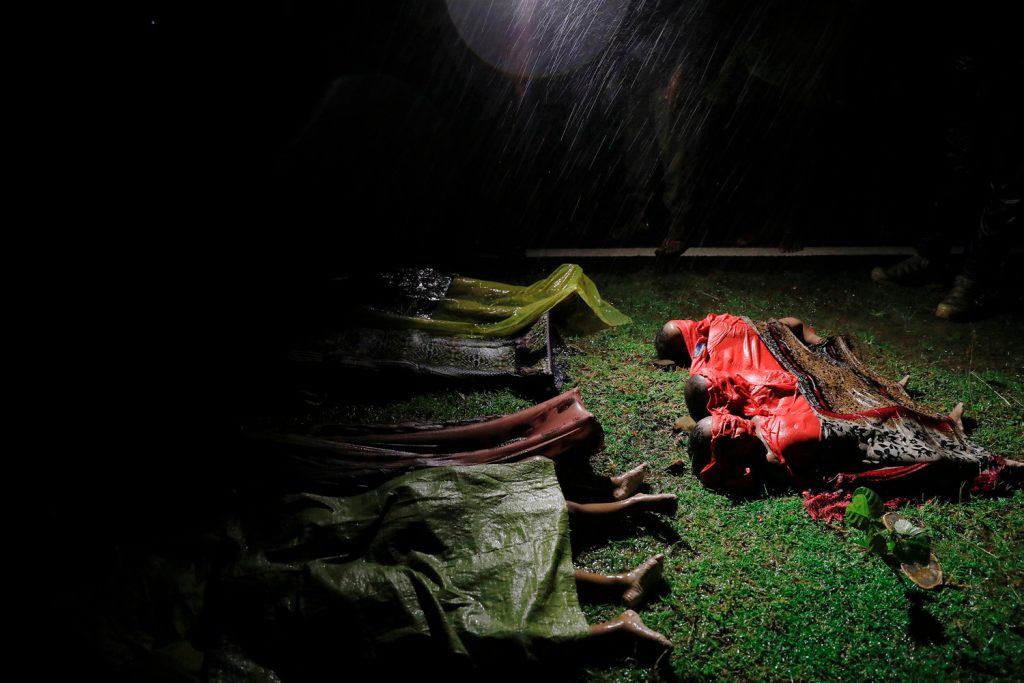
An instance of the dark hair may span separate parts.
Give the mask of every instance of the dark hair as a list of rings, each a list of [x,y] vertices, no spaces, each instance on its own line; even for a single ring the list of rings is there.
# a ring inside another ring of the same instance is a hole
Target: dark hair
[[[688,412],[694,420],[699,420],[709,415],[708,407],[708,383],[706,378],[702,375],[696,374],[689,377],[684,387],[684,397]]]
[[[699,421],[692,430],[688,439],[687,447],[693,473],[698,476],[711,459],[711,418],[707,417]]]
[[[680,330],[670,322],[664,325],[657,333],[654,342],[657,355],[659,359],[670,359],[681,365],[689,365],[690,357]]]

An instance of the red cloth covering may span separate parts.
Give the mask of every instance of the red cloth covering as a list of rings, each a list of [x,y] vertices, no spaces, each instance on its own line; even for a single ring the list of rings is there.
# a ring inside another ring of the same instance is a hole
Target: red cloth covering
[[[950,483],[958,487],[965,474],[950,463],[930,462],[841,473],[825,481],[810,474],[820,470],[813,458],[821,456],[821,424],[811,404],[801,395],[797,378],[783,367],[747,321],[729,314],[711,314],[701,321],[670,320],[681,332],[692,361],[690,373],[706,378],[708,386],[708,410],[712,417],[711,459],[698,475],[706,486],[738,492],[750,491],[755,484],[750,434],[755,434],[786,468],[794,485],[806,488],[816,486],[817,492],[804,491],[805,507],[814,519],[834,520],[842,518],[854,490],[861,485],[875,489],[890,508],[905,502],[907,493],[931,491]],[[898,415],[912,415],[917,421],[942,431],[953,431],[950,418],[935,419],[896,405],[850,414],[837,414],[821,407],[822,415],[842,419],[883,419]],[[973,477],[971,492],[993,491],[1006,462],[997,457],[992,466]]]
[[[835,489],[815,493],[803,491],[804,505],[813,519],[828,522],[838,522],[844,518],[846,508],[852,500],[853,491],[860,486],[876,489],[878,484],[906,478],[927,468],[930,462],[906,466],[885,468],[859,473],[840,473],[831,483]],[[883,499],[886,507],[892,509],[907,501],[905,497],[894,496]]]
[[[690,374],[704,376],[708,385],[708,410],[712,417],[711,460],[699,475],[704,483],[711,486],[742,490],[753,485],[750,467],[744,463],[749,449],[739,446],[749,442],[744,437],[755,433],[796,479],[801,462],[812,455],[820,440],[820,425],[811,405],[800,395],[796,378],[781,366],[753,329],[741,318],[728,314],[711,314],[701,321],[670,320],[680,330],[692,360]]]
[[[803,491],[804,505],[813,519],[828,522],[841,521],[856,489],[862,486],[870,488],[882,497],[887,508],[895,508],[909,500],[897,492],[924,491],[937,488],[936,473],[942,463],[920,463],[912,465],[882,468],[858,473],[841,473],[828,483],[832,489],[817,492]],[[971,484],[970,493],[990,492],[994,490],[1006,465],[1005,459],[996,457],[992,466],[976,475]],[[950,478],[955,485],[962,479],[954,475]]]

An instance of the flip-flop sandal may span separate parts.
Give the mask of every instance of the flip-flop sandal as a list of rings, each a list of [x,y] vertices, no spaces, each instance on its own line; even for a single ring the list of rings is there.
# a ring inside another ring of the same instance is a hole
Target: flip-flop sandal
[[[939,562],[934,554],[930,552],[928,564],[914,564],[900,563],[901,569],[915,585],[928,590],[933,589],[943,584],[943,573]],[[896,523],[901,520],[910,521],[897,512],[887,512],[882,517],[883,523],[888,530],[894,531]]]

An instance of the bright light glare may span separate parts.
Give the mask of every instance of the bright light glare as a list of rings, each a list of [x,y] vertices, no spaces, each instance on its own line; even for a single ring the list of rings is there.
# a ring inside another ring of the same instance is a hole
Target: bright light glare
[[[449,14],[463,39],[477,55],[498,69],[523,77],[549,76],[578,68],[593,59],[611,40],[622,21],[628,6],[628,0],[446,0]]]

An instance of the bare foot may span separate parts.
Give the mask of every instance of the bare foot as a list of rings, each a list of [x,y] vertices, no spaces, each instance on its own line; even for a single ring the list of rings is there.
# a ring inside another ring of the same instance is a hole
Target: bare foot
[[[630,587],[623,593],[623,603],[630,608],[634,608],[642,602],[648,590],[655,585],[662,577],[664,554],[657,554],[648,559],[632,571],[628,572],[626,576],[631,583]]]
[[[678,507],[678,501],[675,494],[644,494],[640,493],[626,499],[630,503],[630,507],[638,506],[642,509],[652,512],[671,515],[677,511]]]
[[[643,639],[651,641],[665,648],[671,648],[673,643],[661,634],[646,626],[638,613],[630,609],[626,609],[621,615],[610,622],[620,624],[617,628],[633,634]]]
[[[949,414],[949,418],[962,430],[963,426],[962,418],[964,410],[964,405],[961,401],[953,408]]]
[[[612,495],[615,500],[621,500],[632,496],[640,487],[643,483],[647,470],[647,463],[642,463],[641,465],[618,476],[610,477],[612,484],[616,486]]]

